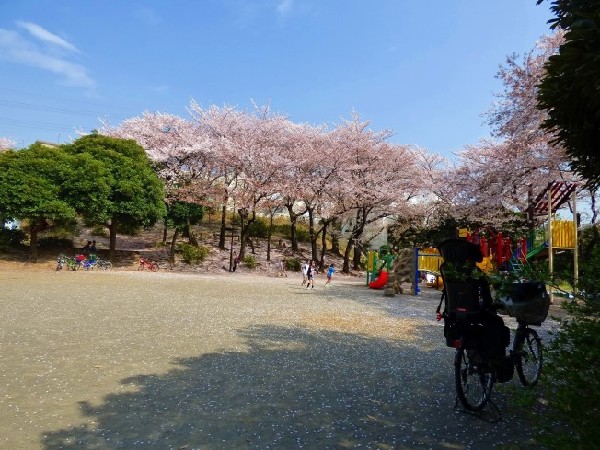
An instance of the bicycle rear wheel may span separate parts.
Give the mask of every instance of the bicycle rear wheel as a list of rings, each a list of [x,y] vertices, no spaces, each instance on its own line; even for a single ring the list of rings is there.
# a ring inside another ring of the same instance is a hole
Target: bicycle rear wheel
[[[494,382],[493,374],[489,371],[484,370],[484,366],[474,361],[474,358],[470,351],[463,348],[459,348],[456,353],[455,360],[455,372],[456,390],[458,398],[463,406],[470,411],[480,411],[489,401]]]
[[[519,379],[524,386],[535,386],[539,379],[541,373],[543,360],[541,340],[536,331],[530,328],[526,328],[517,331],[513,345],[513,353],[516,357],[515,362],[515,366]]]
[[[155,272],[159,270],[159,267],[157,263],[152,263],[150,267],[150,270],[153,272]]]

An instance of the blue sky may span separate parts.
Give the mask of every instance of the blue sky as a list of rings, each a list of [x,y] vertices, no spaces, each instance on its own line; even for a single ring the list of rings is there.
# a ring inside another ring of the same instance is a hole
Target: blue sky
[[[113,124],[146,111],[160,111],[188,118],[187,107],[192,97],[203,106],[230,105],[249,110],[253,101],[261,105],[270,103],[273,110],[287,114],[295,122],[335,124],[350,118],[353,110],[371,122],[371,129],[394,131],[393,142],[415,145],[447,155],[490,135],[481,113],[489,108],[501,86],[494,75],[508,54],[528,52],[541,35],[550,33],[546,22],[551,17],[547,1],[538,7],[535,0],[160,0],[149,1],[119,0],[0,0],[0,136],[11,138],[20,148],[39,140],[63,143],[76,137],[75,128],[87,131],[99,127],[98,116],[106,117]]]

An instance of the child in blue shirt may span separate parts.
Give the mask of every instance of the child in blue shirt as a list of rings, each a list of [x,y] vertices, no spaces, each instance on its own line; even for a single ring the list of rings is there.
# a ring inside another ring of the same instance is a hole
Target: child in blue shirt
[[[335,271],[334,265],[332,262],[329,267],[327,271],[327,280],[325,284],[325,286],[329,286],[331,285],[331,281],[333,274]]]

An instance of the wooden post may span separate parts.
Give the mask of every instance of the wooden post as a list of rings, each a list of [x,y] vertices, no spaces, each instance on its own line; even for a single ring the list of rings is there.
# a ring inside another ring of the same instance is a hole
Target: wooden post
[[[552,222],[552,199],[551,188],[549,185],[548,192],[548,252],[549,272],[551,277],[553,277],[553,257]],[[550,284],[549,291],[550,303],[553,304],[553,288]]]
[[[230,249],[229,268],[229,272],[233,272],[233,264],[234,266],[233,257],[233,247],[234,241],[235,223],[234,221],[236,212],[235,209],[235,197],[233,200],[233,206],[232,227],[231,234]]]
[[[575,298],[577,292],[578,276],[578,228],[577,219],[576,196],[576,190],[574,190],[572,194],[573,208],[573,214],[574,236],[574,269],[573,267],[574,275],[574,281],[573,294]]]

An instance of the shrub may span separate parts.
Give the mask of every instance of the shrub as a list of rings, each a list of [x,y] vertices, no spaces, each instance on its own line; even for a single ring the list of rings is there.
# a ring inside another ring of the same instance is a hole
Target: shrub
[[[254,255],[248,254],[250,255],[245,255],[242,261],[249,269],[254,269],[256,268],[258,264]]]
[[[201,262],[205,259],[209,252],[209,248],[202,246],[195,246],[185,243],[178,244],[178,249],[181,254],[182,259],[188,264],[192,264]]]
[[[14,247],[19,247],[23,245],[23,241],[25,240],[27,236],[22,230],[18,229],[0,229],[0,249],[4,249]]]
[[[261,218],[258,218],[248,226],[248,235],[252,237],[266,238],[268,235],[268,229],[269,227],[267,221]]]
[[[60,237],[52,236],[44,237],[38,240],[38,247],[45,249],[50,249],[54,248],[59,249],[68,249],[73,248],[73,240],[69,238]]]
[[[287,258],[285,261],[285,266],[286,270],[291,271],[293,271],[297,272],[301,270],[301,261],[297,258]]]
[[[104,237],[109,237],[108,229],[103,225],[97,225],[93,226],[90,232],[91,236]]]
[[[296,230],[296,235],[299,242],[310,242],[310,236],[307,228],[303,225],[297,225]],[[280,224],[275,226],[273,231],[286,237],[287,238],[291,238],[291,226],[288,222],[287,224]]]
[[[310,238],[309,229],[304,227],[297,227],[296,233],[298,241],[301,242],[310,242]]]
[[[540,441],[549,448],[577,448],[586,449],[597,448],[600,437],[600,408],[600,364],[600,302],[597,295],[600,282],[600,245],[594,245],[589,251],[588,257],[582,261],[582,277],[578,286],[581,297],[573,301],[562,303],[571,314],[569,319],[562,322],[552,341],[545,347],[544,366],[541,386],[544,391],[548,416],[544,420],[548,425],[540,437]]]
[[[543,381],[547,388],[546,394],[551,416],[567,426],[567,431],[556,432],[556,428],[549,430],[551,434],[543,439],[549,448],[594,448],[600,440],[600,429],[598,425],[600,418],[598,406],[600,402],[600,369],[598,365],[600,358],[600,322],[597,317],[577,317],[564,323],[555,338],[546,349],[547,363],[544,367]]]
[[[122,223],[118,222],[117,225],[117,233],[126,235],[131,236],[137,236],[141,234],[142,229],[143,228],[139,226],[134,224],[126,223]]]

